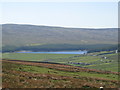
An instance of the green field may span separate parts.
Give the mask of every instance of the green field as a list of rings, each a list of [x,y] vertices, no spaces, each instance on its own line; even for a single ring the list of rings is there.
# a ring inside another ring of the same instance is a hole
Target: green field
[[[118,70],[118,55],[117,53],[105,54],[110,52],[106,51],[103,51],[105,52],[88,53],[87,55],[71,54],[40,54],[24,53],[3,53],[3,59],[21,60],[32,61],[48,62],[59,63],[71,65],[75,66],[88,67],[86,68],[97,69],[101,70],[112,71],[117,72]]]

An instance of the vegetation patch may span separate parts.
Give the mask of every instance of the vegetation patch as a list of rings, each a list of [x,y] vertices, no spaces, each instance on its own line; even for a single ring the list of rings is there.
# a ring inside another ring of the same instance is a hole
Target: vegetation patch
[[[71,73],[71,68],[75,69],[73,65],[70,69],[69,66],[65,65],[52,64],[50,65],[45,63],[43,66],[30,65],[29,63],[25,65],[26,64],[13,62],[7,61],[3,61],[3,88],[38,88],[99,88],[101,85],[107,88],[114,88],[118,86],[117,78],[117,74],[112,73],[110,74],[102,73],[102,72],[98,74],[95,71],[90,73],[90,71],[86,70],[78,72],[74,72],[74,69]],[[60,68],[64,68],[62,69],[56,69],[56,67]],[[69,71],[64,70],[66,67],[68,70]],[[54,67],[54,68],[52,67],[53,65]],[[47,66],[49,68],[46,68]],[[114,76],[115,78],[112,77]],[[44,67],[45,65],[46,67]],[[51,70],[50,68],[51,66]]]

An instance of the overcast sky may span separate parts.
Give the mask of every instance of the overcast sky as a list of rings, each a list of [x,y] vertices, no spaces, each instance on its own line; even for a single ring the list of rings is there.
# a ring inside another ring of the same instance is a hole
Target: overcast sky
[[[118,19],[118,3],[116,2],[3,2],[2,5],[2,22],[0,23],[6,23],[23,24],[27,24],[40,25],[57,26],[68,27],[87,28],[112,28],[117,27]]]

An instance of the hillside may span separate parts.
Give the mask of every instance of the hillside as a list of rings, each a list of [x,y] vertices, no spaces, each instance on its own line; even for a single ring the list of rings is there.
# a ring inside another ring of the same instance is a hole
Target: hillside
[[[65,44],[63,43],[70,44],[115,44],[117,40],[117,29],[113,28],[99,29],[94,29],[76,28],[70,28],[58,27],[42,26],[28,25],[10,24],[3,24],[2,27],[3,42],[3,46],[8,45],[29,45],[52,44]]]
[[[3,60],[3,71],[2,84],[3,88],[98,88],[102,86],[105,88],[117,88],[119,84],[118,81],[118,73],[116,72],[108,72],[91,69],[76,67],[68,65],[59,64],[43,63],[39,63],[23,61],[24,62],[20,61],[8,60]]]
[[[43,26],[30,25],[14,24],[3,24],[2,27],[2,35],[3,43],[2,41],[3,47],[3,51],[7,51],[24,50],[44,51],[48,51],[53,50],[53,51],[58,50],[70,50],[89,49],[93,49],[93,47],[96,51],[99,48],[104,49],[102,48],[117,47],[115,46],[111,46],[117,44],[118,30],[117,28],[96,29],[82,28],[67,28],[61,27]]]

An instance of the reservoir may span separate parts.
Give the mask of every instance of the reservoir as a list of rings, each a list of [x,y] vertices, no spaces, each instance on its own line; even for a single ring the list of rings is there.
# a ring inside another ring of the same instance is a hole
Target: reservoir
[[[15,53],[34,53],[47,54],[87,54],[87,51],[85,50],[83,51],[62,51],[50,52],[38,52],[26,51],[21,51]]]

